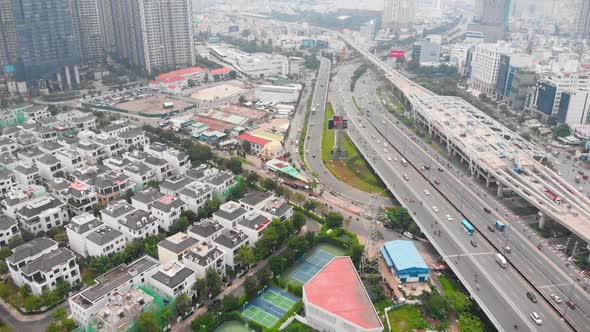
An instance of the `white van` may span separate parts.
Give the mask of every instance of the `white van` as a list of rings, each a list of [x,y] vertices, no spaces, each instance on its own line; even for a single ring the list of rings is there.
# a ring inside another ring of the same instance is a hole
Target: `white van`
[[[407,167],[408,163],[403,157],[401,160],[402,165],[406,167]]]
[[[497,255],[496,253],[496,261],[504,268],[508,267],[507,266],[507,262],[504,256],[503,255],[498,253]]]

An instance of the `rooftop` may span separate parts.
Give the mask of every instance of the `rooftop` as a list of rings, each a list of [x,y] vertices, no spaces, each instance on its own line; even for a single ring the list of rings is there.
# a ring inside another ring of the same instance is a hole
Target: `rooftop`
[[[96,301],[119,286],[127,282],[136,275],[140,274],[160,264],[156,260],[148,256],[144,256],[128,265],[124,264],[120,265],[112,270],[96,278],[97,284],[86,289],[81,292],[80,295],[92,302]]]
[[[17,225],[17,223],[15,219],[11,217],[4,215],[2,216],[0,216],[0,230],[6,230],[12,228],[12,227]]]
[[[117,230],[105,225],[95,230],[87,236],[88,240],[100,246],[107,244],[120,237],[123,236],[123,233]]]
[[[174,288],[180,284],[190,276],[196,272],[175,261],[169,263],[160,267],[159,271],[152,275],[152,279],[153,279],[170,288]]]
[[[201,219],[201,221],[197,223],[190,227],[188,231],[192,233],[196,234],[204,238],[207,238],[217,232],[224,228],[217,222],[210,219]]]
[[[346,320],[351,323],[364,329],[372,329],[383,328],[382,324],[377,314],[357,272],[350,258],[348,257],[335,257],[321,270],[303,286],[304,290],[304,298],[310,303]]]
[[[428,270],[428,267],[412,241],[398,240],[395,240],[384,243],[385,254],[384,257],[389,258],[398,271],[414,268],[424,269]]]
[[[60,265],[64,264],[71,260],[75,258],[75,256],[71,250],[66,248],[57,248],[56,250],[52,251],[41,256],[31,261],[21,268],[21,270],[24,274],[29,275],[33,274],[37,272],[49,272],[51,271]]]
[[[168,250],[175,253],[180,253],[198,244],[197,240],[187,235],[187,233],[179,232],[161,241],[158,246]]]
[[[250,142],[252,144],[260,145],[263,146],[271,142],[271,140],[266,139],[255,136],[246,133],[238,136],[237,139]]]
[[[166,212],[170,212],[173,209],[178,209],[185,205],[185,202],[184,202],[180,199],[174,196],[170,195],[166,195],[152,203],[152,207],[155,209]]]
[[[246,214],[248,212],[241,207],[238,203],[233,201],[229,201],[221,205],[218,211],[216,211],[213,215],[226,220],[232,221]]]

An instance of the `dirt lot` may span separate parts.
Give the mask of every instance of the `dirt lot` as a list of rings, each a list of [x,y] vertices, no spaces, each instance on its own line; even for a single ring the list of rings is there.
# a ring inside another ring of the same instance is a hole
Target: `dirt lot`
[[[117,108],[123,109],[128,111],[133,114],[137,114],[140,112],[147,114],[165,114],[174,110],[182,110],[187,107],[193,104],[182,100],[171,99],[163,95],[155,95],[149,97],[138,99],[131,101],[126,102],[116,105]],[[166,102],[170,102],[175,106],[171,109],[164,109],[163,104]]]

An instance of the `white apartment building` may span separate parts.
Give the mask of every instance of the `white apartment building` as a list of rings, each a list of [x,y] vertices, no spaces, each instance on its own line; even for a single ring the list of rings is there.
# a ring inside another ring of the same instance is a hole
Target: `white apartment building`
[[[102,225],[90,232],[86,237],[86,245],[88,256],[110,256],[126,248],[127,242],[125,235],[121,232],[111,227],[104,225]]]
[[[147,153],[135,150],[135,151],[124,153],[123,156],[125,158],[137,162],[141,162],[151,169],[156,179],[156,180],[160,182],[173,175],[173,170],[171,165],[165,160],[161,158],[155,157]]]
[[[185,153],[169,147],[164,144],[156,142],[145,146],[144,151],[152,156],[166,160],[172,167],[174,175],[185,175],[191,166],[191,162],[188,155]]]
[[[222,225],[212,219],[204,218],[199,221],[191,226],[188,230],[188,235],[202,242],[210,243],[223,233],[224,227],[223,229]]]
[[[183,232],[179,232],[161,241],[158,245],[158,254],[159,260],[161,264],[166,264],[173,261],[181,261],[183,255],[194,247],[198,245],[199,241],[196,239]]]
[[[64,196],[71,212],[75,215],[79,215],[83,213],[92,212],[94,206],[98,204],[98,198],[96,192],[92,191],[90,186],[83,182],[79,181],[75,181],[66,188],[64,192]]]
[[[63,177],[64,173],[61,163],[57,158],[50,154],[44,154],[36,160],[36,165],[39,171],[41,178],[48,180],[53,180],[58,177]]]
[[[156,219],[151,213],[141,210],[137,210],[123,200],[119,200],[119,201],[109,205],[101,211],[102,220],[107,225],[122,232],[125,236],[127,242],[131,242],[136,239],[143,239],[158,233],[158,224],[156,223]]]
[[[96,278],[96,284],[83,290],[69,298],[69,303],[71,311],[72,317],[76,322],[78,326],[87,326],[96,313],[110,302],[109,295],[117,293],[125,293],[134,288],[148,284],[149,278],[152,274],[156,272],[159,265],[158,261],[148,256],[144,256],[129,264],[123,264],[104,274]]]
[[[168,231],[171,226],[179,219],[181,214],[186,208],[186,203],[181,199],[175,196],[167,195],[152,203],[150,211],[153,216],[155,217],[158,224],[164,230]]]
[[[182,260],[183,264],[188,267],[196,273],[196,278],[199,279],[205,278],[208,270],[213,269],[218,272],[220,276],[224,276],[226,272],[225,267],[225,253],[219,249],[218,246],[213,243],[202,242],[196,246],[194,246],[183,255]]]
[[[0,169],[0,197],[2,197],[12,190],[17,187],[16,177],[14,173],[10,170],[6,169]]]
[[[55,157],[60,161],[63,168],[67,173],[72,173],[84,167],[85,165],[84,161],[81,154],[77,151],[72,149],[63,149],[55,153]]]
[[[475,46],[474,49],[471,65],[472,67],[470,81],[471,88],[479,92],[491,97],[495,95],[496,86],[498,71],[500,64],[500,58],[504,49],[501,44],[482,43]]]
[[[39,170],[35,164],[31,162],[23,162],[14,168],[13,172],[15,175],[16,180],[19,186],[24,187],[31,185],[37,184],[41,184],[42,180]]]
[[[80,274],[78,266],[75,261],[75,256],[72,251],[66,248],[58,248],[57,242],[46,238],[37,238],[14,249],[12,255],[6,258],[6,261],[12,278],[17,286],[29,285],[33,294],[40,295],[46,289],[53,290],[59,281],[64,281],[73,286],[80,282]]]
[[[557,117],[559,123],[564,123],[574,127],[581,124],[586,124],[588,121],[588,116],[590,113],[590,92],[587,90],[575,89],[577,90],[567,90],[562,92]]]
[[[27,202],[25,205],[16,212],[16,218],[19,222],[22,228],[34,234],[41,232],[46,232],[55,227],[63,225],[69,221],[68,211],[65,203],[50,195],[42,197],[36,198]]]
[[[78,254],[84,257],[88,256],[87,244],[86,238],[93,230],[102,225],[102,222],[90,213],[86,213],[72,217],[70,223],[65,226],[67,236],[68,236],[69,247]]]
[[[564,91],[586,90],[590,90],[590,82],[589,78],[590,74],[586,72],[553,72],[544,76],[539,82],[535,98],[535,105],[540,112],[548,116],[557,114],[559,110],[559,106],[561,102],[562,95]]]
[[[145,211],[150,211],[151,204],[157,201],[166,195],[162,193],[156,188],[149,188],[136,192],[131,198],[131,204],[134,208],[139,209]]]
[[[146,135],[144,130],[138,128],[136,129],[132,129],[121,133],[117,136],[117,140],[124,150],[141,149],[149,144],[149,139]]]
[[[232,229],[224,229],[219,236],[215,237],[214,244],[224,253],[225,263],[226,265],[232,268],[236,267],[235,259],[240,247],[248,244],[248,236],[240,231],[236,231]]]
[[[175,298],[182,294],[186,294],[191,298],[197,293],[192,287],[196,280],[196,275],[194,271],[177,261],[171,261],[171,262],[161,265],[156,273],[152,274],[150,278],[149,283],[157,289],[162,294],[170,298]]]
[[[232,201],[230,201],[223,204],[219,207],[219,210],[213,213],[212,218],[215,221],[219,223],[225,228],[230,229],[234,229],[238,226],[238,222],[244,218],[248,211],[241,207],[239,203]]]
[[[17,222],[15,219],[8,216],[0,216],[0,248],[8,245],[10,239],[15,236],[20,235],[20,233]]]
[[[199,182],[195,182],[190,184],[184,188],[178,193],[178,197],[184,202],[186,203],[186,208],[196,212],[201,208],[205,206],[208,201],[212,199],[213,195],[213,191],[210,185]]]

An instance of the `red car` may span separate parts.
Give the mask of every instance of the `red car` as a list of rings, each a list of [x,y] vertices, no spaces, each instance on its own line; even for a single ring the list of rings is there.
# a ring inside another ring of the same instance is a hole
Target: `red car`
[[[566,301],[566,305],[571,309],[575,309],[576,308],[576,304],[574,302],[570,301]]]
[[[433,182],[437,185],[440,185],[440,181],[436,180]]]

